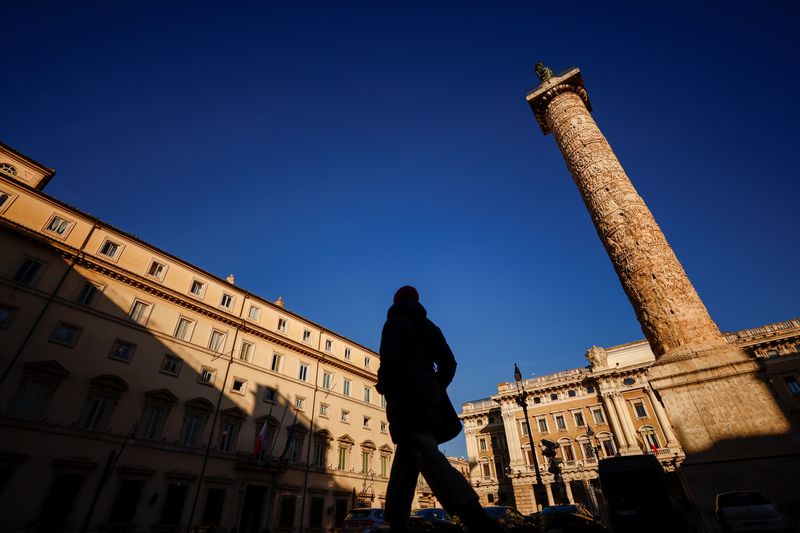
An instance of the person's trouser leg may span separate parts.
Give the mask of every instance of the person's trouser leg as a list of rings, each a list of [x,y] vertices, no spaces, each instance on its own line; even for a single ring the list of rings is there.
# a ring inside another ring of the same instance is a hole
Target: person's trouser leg
[[[444,455],[439,451],[437,442],[432,434],[428,433],[417,433],[412,436],[416,454],[417,465],[423,476],[430,486],[433,492],[448,512],[452,513],[472,500],[478,500],[478,496],[461,473],[453,467]]]
[[[395,456],[392,464],[389,482],[387,487],[385,515],[393,530],[402,531],[406,526],[409,517],[414,496],[414,492],[420,472],[415,451],[416,447],[413,442],[397,443]]]

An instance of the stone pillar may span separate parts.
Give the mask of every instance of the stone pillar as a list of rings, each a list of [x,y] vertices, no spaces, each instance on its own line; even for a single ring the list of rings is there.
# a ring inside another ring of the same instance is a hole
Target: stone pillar
[[[475,429],[472,427],[466,427],[466,423],[464,431],[467,449],[468,463],[470,466],[470,473],[472,478],[480,479],[480,472],[477,472],[478,466],[478,451],[476,441]],[[472,420],[470,424],[475,423]]]
[[[532,509],[534,510],[531,512],[537,512],[541,510],[539,506],[539,502],[537,500],[536,495],[536,491],[533,486],[530,487],[531,500],[533,504]]]
[[[575,503],[571,487],[571,483],[570,480],[564,480],[564,484],[566,495],[569,504],[570,503]]]
[[[522,443],[518,429],[515,411],[515,407],[511,407],[511,404],[503,405],[502,417],[507,444],[510,457],[510,466],[520,469],[524,469],[526,463],[522,451]]]
[[[628,442],[616,414],[616,409],[612,402],[611,395],[613,393],[604,392],[602,395],[602,401],[608,417],[613,434],[617,441],[618,449],[620,452],[627,451],[628,447]]]
[[[655,412],[657,420],[667,440],[666,446],[670,448],[679,446],[667,415],[660,401],[656,396],[652,388],[653,387],[646,387],[645,390],[649,398]]]
[[[623,287],[633,307],[639,322],[656,358],[669,354],[670,359],[689,358],[692,353],[726,345],[724,340],[648,208],[633,186],[613,151],[590,114],[591,105],[579,70],[573,69],[561,75],[551,78],[526,97],[544,134],[552,132]]]
[[[547,496],[548,504],[550,506],[555,505],[555,502],[552,490],[552,484],[550,483],[545,483],[545,487]]]
[[[625,400],[620,393],[613,393],[612,399],[617,410],[617,413],[628,443],[628,449],[631,451],[641,451],[636,435],[636,431],[631,420],[627,405]]]

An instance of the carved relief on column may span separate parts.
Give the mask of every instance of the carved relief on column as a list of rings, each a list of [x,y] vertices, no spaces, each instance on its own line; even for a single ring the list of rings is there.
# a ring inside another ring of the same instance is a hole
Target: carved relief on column
[[[661,403],[650,386],[646,386],[645,390],[653,407],[659,424],[667,440],[666,447],[678,447],[679,444],[670,423],[668,416]]]
[[[530,103],[545,132],[552,132],[589,213],[656,358],[675,349],[675,358],[684,356],[683,352],[724,346],[725,342],[648,208],[631,183],[613,151],[587,109],[588,99],[578,69],[563,76],[563,84],[555,78],[527,97]]]

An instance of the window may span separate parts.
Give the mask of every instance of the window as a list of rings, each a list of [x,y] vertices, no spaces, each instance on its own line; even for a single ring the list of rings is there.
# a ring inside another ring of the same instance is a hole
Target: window
[[[97,286],[90,282],[86,281],[81,287],[76,298],[77,303],[87,306],[91,306],[95,302],[98,292],[99,292]]]
[[[370,368],[370,357],[365,357],[364,360],[364,367],[366,368]]]
[[[320,416],[327,417],[328,417],[329,409],[329,405],[327,404],[322,403],[320,406],[319,412]]]
[[[82,330],[80,327],[65,323],[59,322],[49,340],[53,342],[71,347],[75,346]]]
[[[308,371],[308,364],[302,363],[299,364],[298,379],[302,381],[307,381]]]
[[[167,489],[159,521],[159,525],[172,525],[176,526],[180,524],[181,518],[189,487],[187,483],[170,483]]]
[[[153,260],[150,264],[147,272],[148,276],[155,278],[162,281],[166,272],[166,265],[157,261]]]
[[[234,378],[231,387],[231,391],[235,393],[241,394],[243,395],[246,391],[246,380],[239,378]]]
[[[31,286],[39,273],[42,269],[43,263],[37,260],[30,258],[26,258],[14,274],[13,279],[16,284],[27,286]]]
[[[279,332],[286,333],[287,329],[287,322],[284,318],[279,318],[278,320],[277,329]]]
[[[529,436],[529,434],[530,434],[528,425],[526,421],[522,421],[521,424],[521,432],[523,436]]]
[[[332,340],[328,339],[325,342],[325,351],[327,352],[331,352],[333,347],[333,343]]]
[[[217,370],[209,368],[203,368],[199,376],[198,381],[201,383],[209,385],[213,384],[214,378]]]
[[[623,380],[623,384],[629,386],[635,384],[636,380],[632,378],[626,378]]]
[[[481,467],[482,471],[482,475],[484,479],[487,479],[491,477],[491,468],[489,464],[490,463],[482,463]]]
[[[144,481],[139,479],[124,479],[120,481],[118,490],[109,515],[108,522],[116,524],[129,524],[133,522],[136,512],[143,487]]]
[[[554,393],[550,395],[551,402],[552,401],[556,401],[560,398],[559,397],[558,393]]]
[[[324,498],[321,496],[312,496],[310,500],[309,517],[309,528],[321,530],[323,525],[324,503]]]
[[[89,391],[86,402],[79,417],[79,426],[84,429],[95,430],[104,430],[108,429],[114,409],[122,393],[128,388],[126,383],[121,379],[114,376],[101,376],[90,380]]]
[[[362,462],[361,473],[365,474],[369,473],[371,464],[371,453],[367,451],[362,451]]]
[[[556,425],[558,430],[563,431],[567,429],[566,426],[565,419],[563,415],[556,415],[555,418]]]
[[[294,405],[296,409],[300,411],[304,410],[305,402],[305,398],[297,396],[295,399]]]
[[[23,377],[18,390],[12,399],[9,408],[9,413],[12,417],[32,420],[39,419],[45,415],[46,409],[55,390],[59,386],[63,379],[69,376],[69,372],[55,361],[39,361],[25,363]]]
[[[587,394],[593,394],[595,391],[594,387],[592,386],[587,386],[586,389]]]
[[[385,455],[381,455],[380,460],[380,473],[381,477],[387,477],[388,469],[388,457]]]
[[[197,280],[193,280],[191,284],[189,292],[193,295],[198,297],[202,297],[205,291],[206,284],[202,282]]]
[[[119,339],[115,339],[108,357],[125,362],[130,362],[136,347],[135,344]]]
[[[265,387],[264,397],[264,401],[267,402],[273,402],[276,400],[277,390],[273,388],[269,387],[267,387],[266,389]]]
[[[311,331],[307,329],[304,329],[303,332],[302,340],[307,343],[311,341]]]
[[[0,191],[0,212],[1,212],[10,205],[9,199],[11,198],[10,194],[7,193],[3,191]]]
[[[178,376],[180,372],[182,365],[182,361],[179,357],[169,354],[165,354],[162,360],[160,371],[162,373],[174,376]]]
[[[219,443],[219,450],[223,452],[230,452],[235,450],[239,427],[235,422],[223,420]]]
[[[385,409],[386,407],[386,400],[385,396],[381,394],[380,397],[380,405],[382,409]]]
[[[545,419],[538,419],[537,422],[538,422],[539,432],[542,433],[548,433],[548,429],[547,420]]]
[[[593,460],[595,457],[594,449],[591,442],[585,441],[580,444],[583,455],[585,459],[589,460]]]
[[[141,325],[145,324],[149,315],[150,305],[144,302],[135,299],[133,305],[129,314],[129,320],[133,322]]]
[[[294,527],[294,521],[297,495],[280,496],[279,511],[279,517],[278,524],[279,528],[290,529]]]
[[[14,166],[9,163],[5,162],[1,163],[0,164],[0,171],[7,175],[12,176],[17,176],[17,170]]]
[[[386,433],[387,431],[387,423],[383,421],[381,421],[380,426],[380,430],[382,433]]]
[[[17,309],[13,307],[4,304],[0,304],[0,329],[6,329],[10,323]]]
[[[220,526],[223,509],[226,493],[226,489],[222,488],[209,488],[207,492],[201,523],[204,525],[213,526]]]
[[[225,308],[231,308],[233,304],[234,301],[234,297],[229,294],[225,293],[224,292],[221,298],[220,305]]]
[[[479,450],[482,451],[487,451],[487,443],[485,438],[482,437],[478,439],[479,446]]]
[[[213,330],[211,334],[208,347],[211,351],[216,352],[220,352],[224,349],[225,335],[224,333],[216,330]]]
[[[56,215],[54,215],[50,220],[45,229],[48,232],[54,234],[58,236],[63,237],[67,234],[67,230],[71,227],[71,222],[68,221]]]
[[[371,391],[370,387],[365,386],[363,396],[364,402],[369,403],[371,402]]]
[[[800,384],[795,376],[783,376],[783,380],[788,390],[792,396],[800,396]]]
[[[323,372],[322,385],[323,389],[330,390],[332,386],[332,380],[333,376],[331,372]]]
[[[346,396],[350,396],[350,390],[351,380],[347,379],[343,379],[343,394]]]
[[[645,418],[647,417],[647,413],[645,408],[643,402],[639,401],[640,402],[635,402],[633,403],[634,409],[636,413],[637,418]]]
[[[345,348],[344,353],[344,357],[346,360],[350,360],[351,358],[351,349],[349,348]]]
[[[568,393],[568,397],[576,397],[576,393],[577,394],[575,390],[569,390]]]
[[[275,372],[280,372],[281,368],[282,357],[280,354],[274,353],[273,354],[270,369]]]
[[[251,343],[246,341],[242,341],[239,354],[239,359],[246,362],[252,362],[252,356],[254,345]]]
[[[175,328],[175,338],[185,341],[191,340],[192,335],[192,331],[194,328],[194,320],[189,320],[188,318],[180,317],[178,320],[178,324]]]
[[[487,499],[488,503],[494,503],[494,494],[492,493],[488,493],[487,495]]]
[[[339,470],[346,470],[348,462],[349,449],[342,447],[340,447],[338,451],[338,464],[337,466]]]
[[[261,312],[260,308],[254,305],[249,306],[248,314],[248,318],[253,321],[259,321]]]
[[[595,422],[595,423],[600,424],[604,424],[605,422],[602,410],[600,409],[594,409],[592,411]]]
[[[345,423],[349,423],[349,415],[350,415],[349,411],[346,410],[342,410],[341,413],[341,422]]]
[[[575,460],[574,450],[571,442],[566,444],[562,444],[562,454],[564,461],[571,462]]]
[[[312,463],[315,468],[325,468],[327,458],[328,440],[327,436],[320,436],[315,439]]]
[[[370,426],[370,422],[371,418],[367,416],[363,416],[363,420],[362,427],[368,429]]]
[[[166,415],[164,408],[154,405],[146,405],[139,428],[139,437],[150,440],[156,440],[160,437],[161,431]]]
[[[584,417],[582,412],[574,412],[573,414],[576,427],[581,427],[585,426],[585,422]]]
[[[101,246],[100,253],[108,257],[113,259],[117,258],[122,247],[118,244],[109,240],[105,240]]]
[[[197,399],[187,402],[185,416],[181,432],[180,443],[186,446],[197,447],[200,443],[200,438],[202,434],[209,415],[214,406],[206,401]]]

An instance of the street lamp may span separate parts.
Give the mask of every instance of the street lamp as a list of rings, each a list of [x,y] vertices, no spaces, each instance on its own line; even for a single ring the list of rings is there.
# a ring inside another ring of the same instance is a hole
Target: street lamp
[[[587,429],[586,433],[590,440],[590,445],[593,449],[594,453],[594,459],[599,462],[600,457],[599,452],[601,447],[598,440],[595,439],[595,434],[591,426],[587,425]]]
[[[518,392],[515,398],[516,402],[522,409],[528,429],[528,433],[532,456],[536,482],[533,486],[533,492],[537,503],[535,504],[545,506],[541,495],[543,484],[539,468],[538,461],[533,436],[533,427],[530,422],[527,409],[527,399],[521,372],[515,362],[514,376],[516,383]]]

